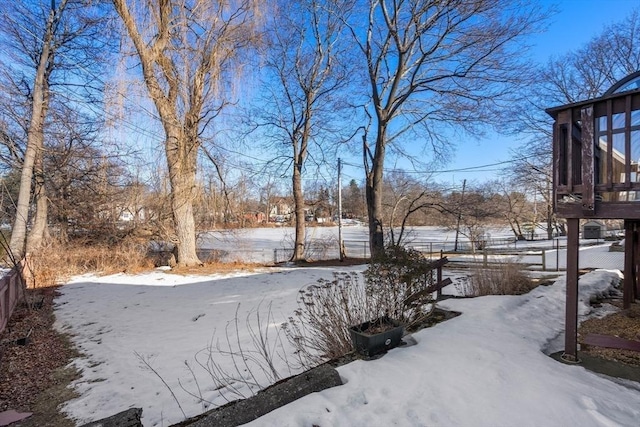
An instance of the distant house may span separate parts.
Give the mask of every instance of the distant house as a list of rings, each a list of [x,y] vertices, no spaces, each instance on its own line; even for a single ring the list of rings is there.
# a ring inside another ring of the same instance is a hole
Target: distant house
[[[290,220],[293,212],[293,207],[288,200],[284,199],[280,199],[271,205],[271,209],[269,213],[269,220],[275,222],[285,222]]]
[[[249,212],[244,214],[244,217],[245,221],[251,224],[260,224],[266,222],[266,214],[263,212],[255,211],[257,212]]]
[[[127,223],[134,221],[143,222],[146,218],[146,208],[140,208],[136,209],[132,207],[123,207],[121,206],[117,208],[118,213],[117,221]]]

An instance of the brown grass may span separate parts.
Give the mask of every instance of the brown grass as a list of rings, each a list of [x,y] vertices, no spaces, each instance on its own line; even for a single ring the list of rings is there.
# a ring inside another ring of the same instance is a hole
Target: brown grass
[[[74,275],[83,274],[91,272],[105,274],[111,274],[119,272],[137,273],[153,268],[153,262],[146,255],[146,245],[143,241],[130,238],[111,244],[79,241],[63,244],[59,242],[52,242],[30,255],[30,264],[29,271],[33,277],[30,287],[41,287],[54,286]]]
[[[497,295],[520,295],[528,292],[537,286],[537,285],[525,272],[520,264],[508,261],[500,263],[497,267],[491,268],[478,268],[473,271],[469,278],[464,290],[465,295],[470,296]]]
[[[148,256],[145,240],[129,238],[113,244],[80,241],[64,244],[56,242],[51,243],[37,252],[31,254],[28,272],[34,277],[29,284],[29,288],[39,288],[57,285],[75,275],[93,273],[108,275],[122,272],[134,274],[154,269],[154,260]],[[241,270],[252,271],[263,266],[259,264],[236,262],[223,262],[214,261],[205,263],[201,266],[187,267],[175,267],[169,272],[177,274],[204,274],[223,273]]]
[[[264,265],[255,263],[246,263],[235,261],[237,262],[205,262],[202,266],[183,267],[177,266],[168,271],[169,273],[182,274],[204,274],[224,273],[236,271],[252,271],[264,267]]]

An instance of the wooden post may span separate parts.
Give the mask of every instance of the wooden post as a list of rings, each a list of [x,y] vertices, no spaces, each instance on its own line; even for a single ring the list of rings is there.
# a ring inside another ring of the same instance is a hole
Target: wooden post
[[[633,294],[631,297],[631,302],[635,302],[640,294],[640,281],[638,281],[638,268],[640,265],[640,221],[634,220],[633,223],[633,267],[632,265]]]
[[[579,219],[572,218],[567,220],[567,251],[566,292],[565,343],[565,349],[562,358],[567,361],[572,362],[578,362],[577,351],[578,295],[579,244]]]
[[[439,285],[442,281],[442,265],[437,266],[437,282]],[[438,288],[437,293],[436,300],[440,300],[442,296],[442,288]],[[440,259],[442,259],[442,249],[440,252]]]
[[[623,308],[628,310],[634,298],[634,268],[635,264],[634,262],[636,246],[634,241],[635,233],[634,231],[635,227],[634,221],[628,220],[624,220],[625,238],[624,261],[623,297]]]
[[[543,248],[541,253],[542,265],[542,270],[545,271],[546,271],[546,250],[544,249]]]

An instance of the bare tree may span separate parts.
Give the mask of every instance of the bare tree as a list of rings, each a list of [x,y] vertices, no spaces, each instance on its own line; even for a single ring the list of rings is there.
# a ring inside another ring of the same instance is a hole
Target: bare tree
[[[274,199],[279,192],[279,183],[272,178],[273,177],[268,176],[266,181],[260,189],[260,204],[263,208],[265,213],[265,221],[268,223],[270,219],[270,215],[272,210],[273,204]]]
[[[7,3],[2,5],[1,30],[4,36],[3,41],[13,61],[12,66],[4,68],[2,76],[4,86],[13,96],[22,97],[23,116],[13,118],[26,133],[24,153],[21,163],[21,181],[10,245],[15,256],[20,257],[27,251],[37,249],[46,235],[47,227],[47,202],[43,156],[45,128],[48,114],[56,97],[65,98],[61,91],[54,94],[52,86],[65,83],[67,91],[71,80],[77,94],[80,89],[86,95],[96,90],[87,83],[87,78],[69,71],[79,63],[89,67],[93,63],[92,51],[100,49],[103,44],[96,36],[105,17],[87,2],[82,0],[51,0],[50,1]],[[35,218],[27,241],[25,240],[33,187],[36,203]],[[12,146],[9,151],[15,152]],[[8,110],[15,113],[15,109]]]
[[[354,218],[363,219],[365,210],[364,195],[361,188],[355,179],[351,179],[347,187],[344,187],[342,192],[343,196],[343,213],[349,218]]]
[[[471,185],[467,188],[465,193],[455,191],[448,195],[446,199],[443,211],[448,213],[448,219],[445,225],[452,230],[456,230],[469,239],[472,251],[484,248],[484,241],[483,237],[487,226],[498,222],[501,218],[503,211],[501,204],[500,196],[493,191],[491,182],[483,185]]]
[[[550,59],[548,63],[533,70],[538,77],[535,84],[525,86],[523,97],[527,101],[512,112],[518,119],[514,124],[518,132],[524,134],[523,142],[513,154],[514,164],[505,171],[515,184],[526,184],[534,194],[540,195],[544,204],[544,215],[547,226],[547,238],[552,239],[554,231],[562,233],[564,226],[553,214],[551,148],[552,133],[552,120],[543,110],[556,105],[562,105],[600,96],[616,82],[627,75],[640,69],[640,42],[637,35],[640,30],[640,8],[622,21],[604,28],[601,34],[595,37],[583,46],[579,47],[565,55]]]
[[[269,43],[266,64],[272,84],[267,87],[269,99],[259,115],[258,126],[264,128],[273,147],[279,151],[283,149],[292,166],[291,178],[295,218],[295,240],[292,261],[304,260],[305,246],[305,200],[302,183],[307,161],[310,155],[311,145],[315,142],[317,149],[316,156],[321,158],[330,139],[340,139],[338,132],[332,125],[340,108],[337,93],[349,82],[347,68],[342,61],[344,18],[349,12],[351,2],[344,0],[303,0],[279,2],[279,14],[269,22]]]
[[[393,147],[399,151],[410,136],[416,139],[437,156],[446,154],[448,129],[457,128],[479,132],[478,125],[494,122],[499,104],[510,96],[510,86],[520,81],[522,63],[518,54],[523,37],[535,30],[541,19],[538,5],[531,2],[480,0],[369,0],[365,29],[355,24],[350,27],[357,43],[366,73],[369,106],[367,112],[373,123],[371,141],[368,127],[363,138],[363,146],[371,254],[376,255],[384,247],[382,192],[384,163],[387,149]]]
[[[237,59],[255,40],[255,32],[258,16],[259,0],[243,0],[224,2],[201,0],[112,0],[136,52],[149,95],[155,106],[165,133],[164,144],[171,186],[171,199],[178,264],[187,266],[200,264],[196,251],[195,223],[193,209],[196,185],[197,156],[202,143],[201,138],[207,126],[229,102],[223,95],[237,73]]]
[[[100,134],[103,129],[101,122],[91,120],[81,113],[72,109],[59,107],[50,111],[50,122],[47,127],[48,139],[43,158],[46,174],[47,199],[50,205],[51,217],[49,221],[55,224],[60,242],[65,242],[76,233],[83,236],[91,235],[95,239],[113,238],[117,231],[117,222],[123,209],[129,209],[131,205],[124,196],[124,189],[130,180],[126,167],[117,155],[109,155],[98,142],[105,143]]]
[[[394,246],[402,245],[410,235],[409,225],[426,225],[418,221],[418,213],[439,214],[446,211],[446,207],[442,201],[437,187],[427,182],[421,182],[402,171],[392,171],[385,179],[384,197],[386,202],[382,204],[385,209],[385,215],[389,220],[388,227],[389,245]]]
[[[514,235],[517,240],[523,240],[525,237],[522,228],[522,223],[526,220],[530,213],[529,204],[526,197],[526,192],[515,191],[512,184],[501,181],[502,182],[496,182],[495,188],[501,188],[504,205],[501,210]]]

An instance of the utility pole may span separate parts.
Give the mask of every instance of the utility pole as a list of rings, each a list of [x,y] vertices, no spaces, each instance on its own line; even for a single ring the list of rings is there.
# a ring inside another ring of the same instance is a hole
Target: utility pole
[[[339,257],[340,261],[343,261],[345,257],[343,241],[342,236],[342,196],[341,173],[341,160],[342,159],[338,158],[338,177],[337,181],[338,185],[338,230],[339,252]]]
[[[454,252],[457,252],[458,248],[459,228],[460,228],[462,205],[464,202],[464,198],[466,183],[466,179],[464,179],[463,182],[461,197],[460,203],[458,208],[458,212],[456,230],[454,248]]]

